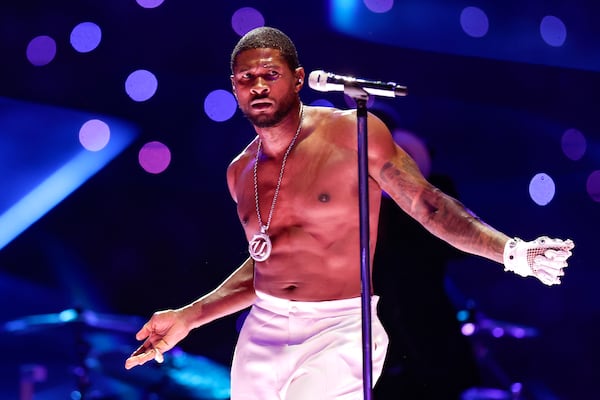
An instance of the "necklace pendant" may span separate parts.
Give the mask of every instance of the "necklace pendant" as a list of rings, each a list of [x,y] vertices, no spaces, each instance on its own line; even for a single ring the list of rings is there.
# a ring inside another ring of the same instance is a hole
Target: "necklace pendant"
[[[255,261],[260,262],[264,261],[269,258],[272,249],[272,245],[271,241],[269,237],[263,228],[260,233],[255,233],[251,240],[250,240],[248,248],[250,255]]]

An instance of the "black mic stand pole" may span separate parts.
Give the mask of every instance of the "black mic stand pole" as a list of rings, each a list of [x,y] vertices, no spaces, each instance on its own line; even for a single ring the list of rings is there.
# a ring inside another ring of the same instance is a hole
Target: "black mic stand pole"
[[[371,400],[373,384],[372,367],[372,356],[371,307],[370,247],[369,214],[368,171],[368,159],[367,120],[368,112],[367,107],[368,93],[362,88],[346,84],[343,92],[355,100],[357,107],[358,178],[359,196],[360,241],[361,275],[361,300],[362,322],[363,368],[363,386],[364,400]]]

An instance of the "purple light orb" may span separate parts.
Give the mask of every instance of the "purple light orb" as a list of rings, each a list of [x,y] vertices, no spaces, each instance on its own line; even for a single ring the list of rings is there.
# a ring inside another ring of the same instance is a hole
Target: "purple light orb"
[[[368,9],[372,12],[377,13],[385,13],[391,10],[394,4],[394,0],[363,0],[363,2]]]
[[[211,120],[218,122],[222,122],[231,118],[235,113],[237,109],[237,103],[235,98],[231,92],[225,90],[219,89],[208,94],[204,102],[204,111]]]
[[[135,71],[128,76],[125,83],[125,88],[126,92],[130,97],[133,100],[137,102],[143,102],[153,97],[156,92],[158,84],[157,77],[149,71],[142,69]]]
[[[486,14],[482,9],[475,7],[470,6],[465,8],[461,11],[460,18],[460,23],[463,30],[466,34],[470,36],[475,38],[479,38],[485,36],[488,32],[489,27],[489,23],[488,18]]]
[[[136,0],[136,1],[141,7],[149,9],[158,7],[159,6],[163,3],[164,0]]]
[[[540,24],[540,33],[544,41],[549,45],[555,47],[559,47],[563,45],[566,40],[567,34],[567,30],[565,24],[559,18],[550,15],[543,18]]]
[[[235,11],[232,16],[231,21],[231,25],[233,29],[238,35],[242,36],[247,33],[251,30],[265,25],[265,20],[262,14],[257,10],[251,7],[242,7]]]
[[[162,143],[157,141],[153,141],[145,144],[140,150],[138,156],[138,160],[141,167],[146,171],[152,174],[159,174],[166,170],[171,161],[171,153],[168,147]]]
[[[95,152],[101,150],[106,147],[110,139],[110,127],[104,122],[97,119],[93,119],[84,123],[80,129],[79,134],[79,140],[82,146],[87,150]]]
[[[38,36],[31,40],[27,46],[26,53],[27,58],[32,65],[37,66],[43,66],[49,64],[53,60],[56,55],[56,43],[54,39],[45,35]]]
[[[83,22],[74,27],[70,35],[70,43],[75,50],[81,53],[86,53],[92,51],[97,48],[102,38],[102,33],[99,26],[92,22]]]
[[[591,173],[588,178],[586,184],[586,188],[589,195],[595,202],[600,202],[600,170],[596,170]]]
[[[561,141],[561,146],[562,150],[566,157],[572,160],[576,161],[582,158],[586,152],[587,146],[587,142],[585,136],[577,129],[572,128],[565,131],[562,136]]]
[[[555,184],[552,178],[548,175],[544,173],[538,173],[531,179],[529,187],[529,193],[531,198],[537,205],[544,206],[550,203],[554,197],[555,193]]]

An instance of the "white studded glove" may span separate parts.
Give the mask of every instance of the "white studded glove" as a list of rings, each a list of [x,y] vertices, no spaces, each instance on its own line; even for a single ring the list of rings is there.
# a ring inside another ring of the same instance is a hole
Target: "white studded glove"
[[[503,256],[505,271],[512,271],[521,276],[534,276],[547,285],[560,284],[560,276],[564,275],[563,268],[568,267],[567,260],[572,254],[570,250],[574,247],[573,241],[569,239],[568,240],[554,239],[543,236],[533,241],[526,242],[518,238],[511,239],[506,243]]]

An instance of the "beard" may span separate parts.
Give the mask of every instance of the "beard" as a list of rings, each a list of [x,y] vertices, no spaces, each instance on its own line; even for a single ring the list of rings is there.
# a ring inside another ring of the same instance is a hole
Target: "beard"
[[[291,111],[295,105],[295,96],[290,96],[287,98],[282,100],[279,104],[279,106],[272,115],[258,114],[260,115],[252,115],[242,108],[242,111],[247,119],[255,126],[259,128],[266,128],[275,126],[279,124]]]

